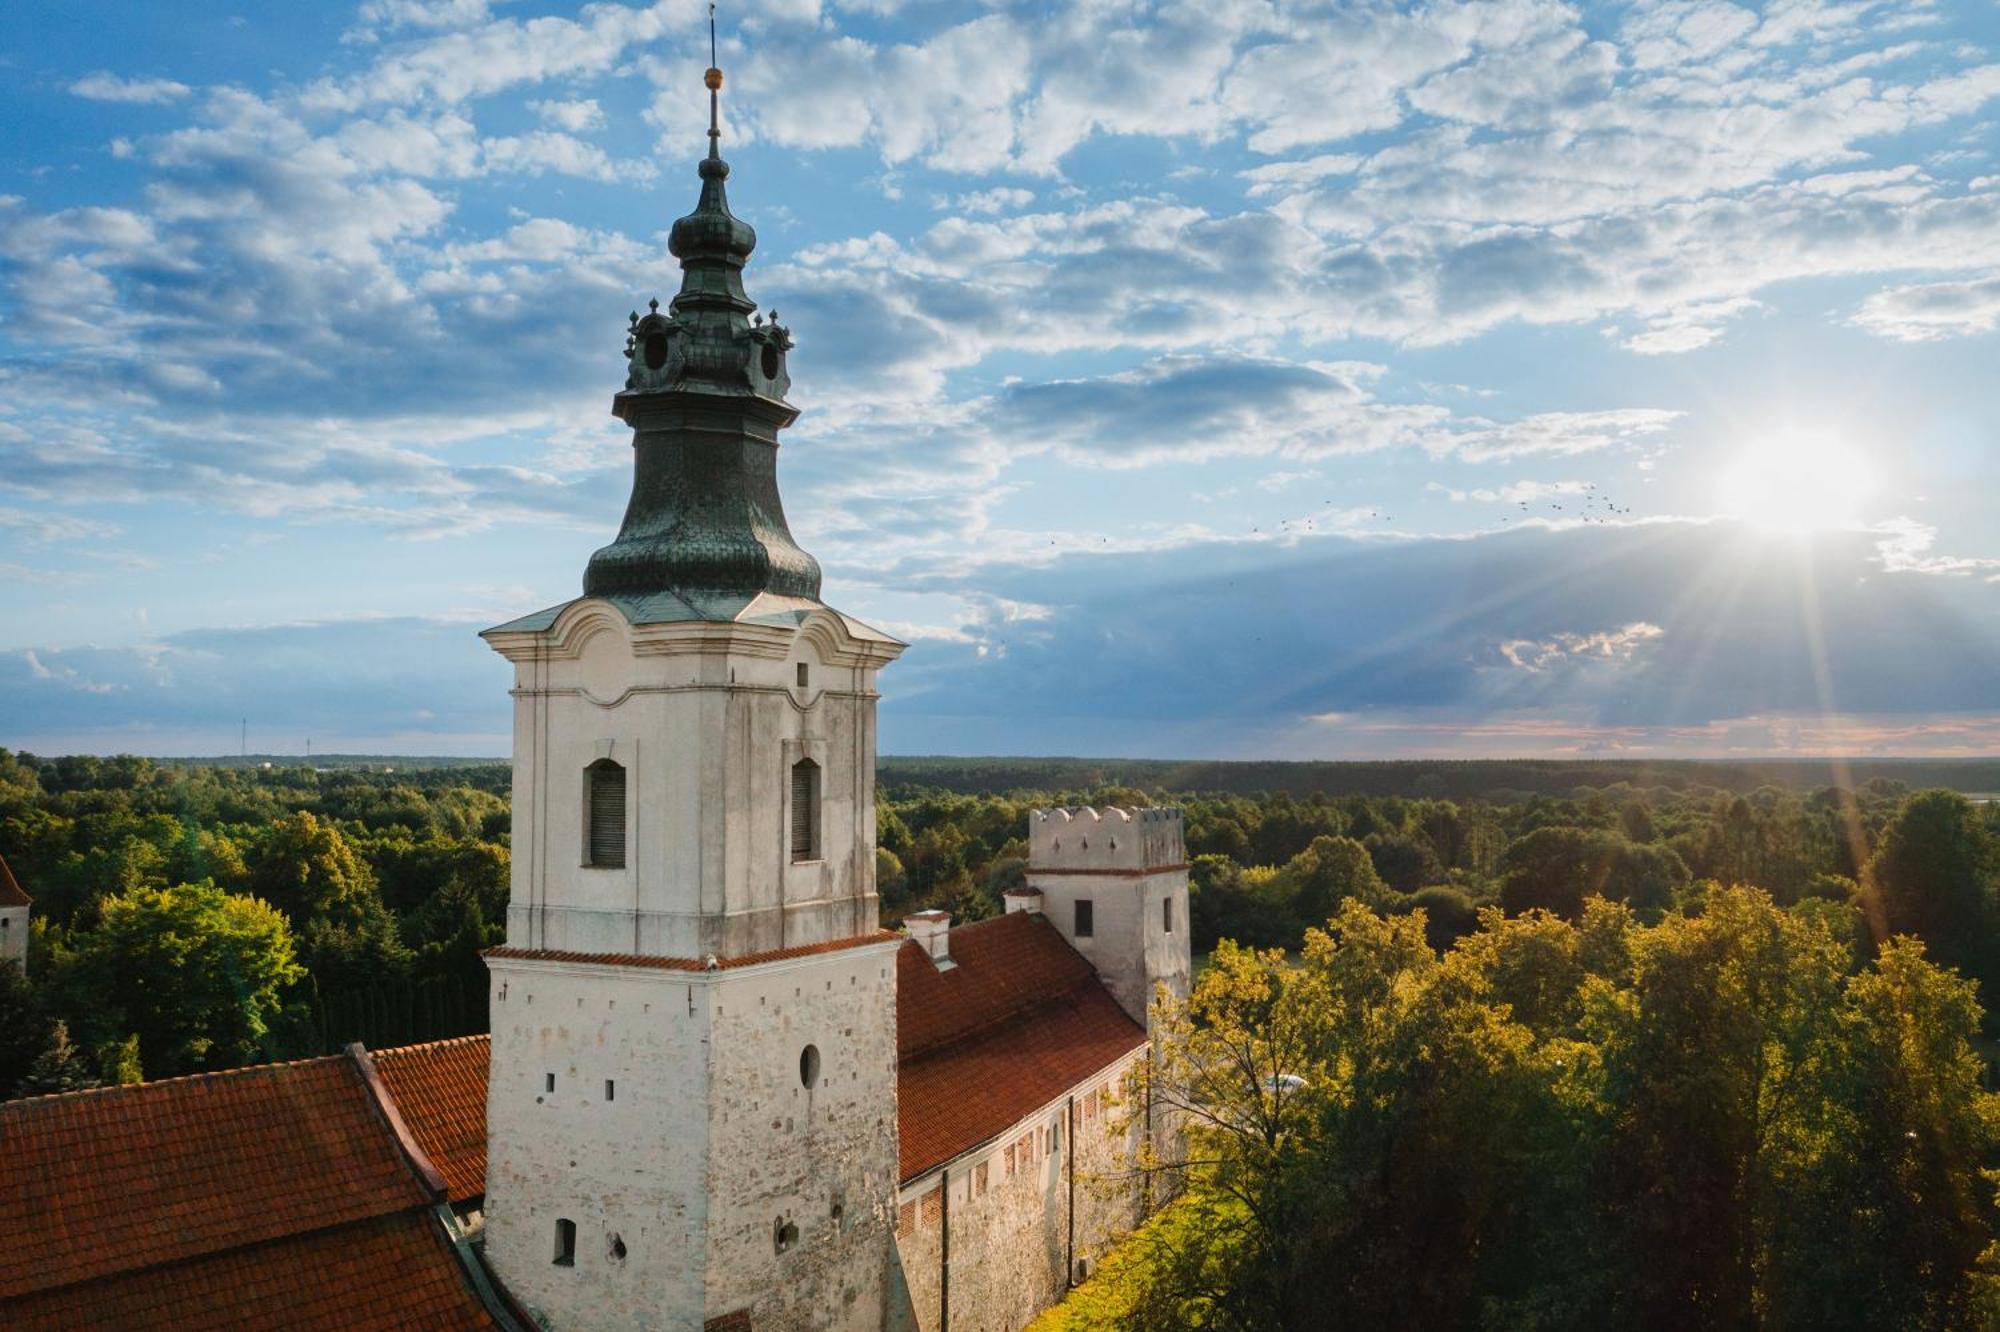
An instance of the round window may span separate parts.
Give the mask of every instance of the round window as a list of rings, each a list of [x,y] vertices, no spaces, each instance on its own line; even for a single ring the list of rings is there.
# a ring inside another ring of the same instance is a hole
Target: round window
[[[820,1077],[820,1053],[815,1045],[808,1044],[801,1052],[799,1063],[799,1072],[802,1085],[808,1089],[813,1089]]]

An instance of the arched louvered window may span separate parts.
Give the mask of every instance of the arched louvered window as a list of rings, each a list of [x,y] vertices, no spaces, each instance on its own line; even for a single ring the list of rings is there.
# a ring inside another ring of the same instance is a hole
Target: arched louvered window
[[[793,765],[791,772],[791,803],[790,842],[791,858],[795,863],[820,859],[820,825],[821,771],[818,764],[810,759],[801,759]]]
[[[593,867],[622,868],[626,862],[626,773],[624,767],[605,758],[592,764],[586,770],[586,863]]]

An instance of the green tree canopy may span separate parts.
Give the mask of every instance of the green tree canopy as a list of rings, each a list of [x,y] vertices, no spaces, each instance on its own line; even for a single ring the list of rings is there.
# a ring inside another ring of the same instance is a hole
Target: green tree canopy
[[[1185,1151],[1158,1166],[1184,1187],[1179,1200],[1047,1326],[1153,1328],[1988,1327],[1995,1317],[1994,1184],[1985,1172],[2000,1154],[2000,1098],[1982,1088],[1973,987],[1925,959],[1918,943],[1893,942],[1864,966],[1854,946],[1854,909],[1818,900],[1785,910],[1757,891],[1716,887],[1696,917],[1670,913],[1650,926],[1624,904],[1593,899],[1574,924],[1540,911],[1509,919],[1488,911],[1483,927],[1438,958],[1413,917],[1380,918],[1353,901],[1307,941],[1302,961],[1222,945],[1169,1027],[1150,1090],[1152,1114],[1181,1116]]]
[[[1924,940],[1933,958],[1985,979],[1993,979],[1992,953],[1996,932],[1994,889],[1996,850],[1991,833],[1971,802],[1955,792],[1929,789],[1909,797],[1886,828],[1864,874],[1864,901],[1879,937],[1908,933]]]
[[[280,1005],[281,992],[302,974],[293,959],[293,938],[281,913],[259,899],[226,894],[210,882],[161,889],[141,887],[103,902],[98,925],[71,938],[51,959],[57,972],[50,982],[63,1010],[80,1023],[82,1044],[92,1048],[138,1035],[143,1068],[157,1078],[255,1061]]]

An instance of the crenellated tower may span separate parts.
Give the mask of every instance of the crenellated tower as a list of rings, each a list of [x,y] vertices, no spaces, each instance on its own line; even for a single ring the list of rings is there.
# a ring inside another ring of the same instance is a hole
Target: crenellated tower
[[[890,1229],[896,1179],[894,938],[878,930],[874,870],[875,675],[904,645],[821,602],[819,564],[792,539],[778,491],[778,435],[798,414],[786,399],[791,333],[746,296],[742,277],[756,234],[729,210],[719,140],[720,69],[709,68],[710,140],[696,209],[673,224],[668,246],[683,270],[679,294],[628,321],[625,382],[612,411],[633,429],[634,488],[616,539],[590,558],[580,597],[489,630],[482,636],[514,665],[513,869],[505,946],[489,952],[492,1026],[486,1255],[508,1289],[552,1328],[698,1328],[744,1314],[756,1328],[882,1328],[894,1302]]]

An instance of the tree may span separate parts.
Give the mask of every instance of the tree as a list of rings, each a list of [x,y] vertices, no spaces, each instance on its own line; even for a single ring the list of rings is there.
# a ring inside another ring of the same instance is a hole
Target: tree
[[[1478,909],[1461,890],[1443,885],[1435,885],[1420,889],[1407,899],[1406,909],[1425,913],[1425,937],[1434,950],[1442,954],[1450,949],[1459,939],[1479,929]]]
[[[1672,849],[1654,844],[1637,845],[1615,832],[1554,825],[1534,830],[1510,846],[1504,860],[1505,869],[1500,900],[1510,915],[1540,907],[1574,920],[1580,915],[1584,899],[1594,894],[1653,911],[1665,910],[1690,879],[1687,867]]]
[[[1390,890],[1378,874],[1367,847],[1350,837],[1320,836],[1280,869],[1281,890],[1289,901],[1293,915],[1302,928],[1325,922],[1349,899],[1376,907],[1387,902]]]
[[[1402,893],[1412,893],[1425,886],[1442,882],[1446,877],[1443,863],[1427,839],[1420,837],[1374,834],[1365,843],[1377,875],[1389,888]]]
[[[52,1025],[41,1011],[33,990],[22,968],[12,959],[0,960],[0,1094],[19,1083],[49,1045]]]
[[[47,1046],[15,1086],[13,1092],[16,1097],[38,1096],[86,1089],[100,1085],[80,1053],[72,1043],[65,1023],[57,1021],[50,1026]]]
[[[305,810],[271,824],[256,849],[250,884],[252,894],[282,911],[295,927],[320,918],[351,925],[380,903],[373,872],[336,825]]]
[[[1382,919],[1353,901],[1307,941],[1301,962],[1222,945],[1185,1005],[1170,1007],[1148,1090],[1152,1112],[1184,1125],[1185,1153],[1160,1164],[1185,1190],[1081,1306],[1100,1324],[1133,1328],[1502,1327],[1988,1327],[2000,1313],[1992,1271],[1997,1210],[1987,1168],[2000,1151],[2000,1098],[1982,1088],[1972,985],[1924,959],[1919,943],[1894,941],[1863,967],[1853,943],[1855,909],[1818,899],[1784,910],[1759,891],[1714,886],[1699,916],[1669,914],[1650,926],[1625,904],[1592,898],[1575,924],[1540,910],[1509,919],[1488,911],[1481,929],[1438,958],[1409,917]]]
[[[1991,835],[1971,802],[1955,792],[1929,789],[1909,797],[1886,828],[1864,875],[1863,900],[1878,939],[1904,933],[1923,939],[1932,958],[1981,979],[1994,980],[1995,905],[1994,900],[1995,849]]]
[[[1585,897],[1602,892],[1599,872],[1601,837],[1593,830],[1567,826],[1538,827],[1511,844],[1502,860],[1501,905],[1510,916],[1534,909],[1544,909],[1570,920],[1579,917]]]
[[[227,894],[205,882],[165,889],[141,888],[104,901],[98,927],[75,936],[54,961],[57,972],[51,983],[57,1007],[78,1025],[87,1046],[98,1047],[136,1034],[144,1067],[155,1076],[171,1076],[251,1062],[263,1054],[263,1041],[281,1007],[280,993],[303,974],[295,962],[292,936],[281,913],[260,900]]]
[[[305,811],[275,823],[260,844],[251,880],[256,895],[284,912],[299,943],[299,957],[323,993],[359,991],[407,974],[412,957],[400,937],[395,918],[381,900],[373,872],[336,825]]]

